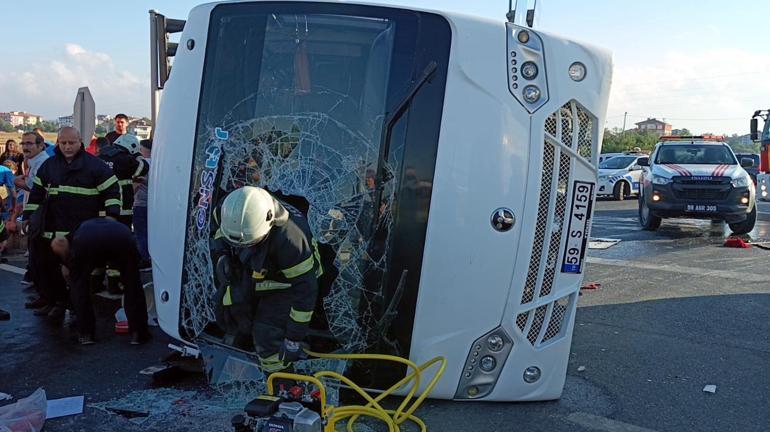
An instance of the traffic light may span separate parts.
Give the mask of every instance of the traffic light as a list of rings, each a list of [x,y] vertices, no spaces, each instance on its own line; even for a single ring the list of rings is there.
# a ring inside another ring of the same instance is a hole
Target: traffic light
[[[150,10],[151,52],[151,57],[153,85],[153,90],[157,90],[162,89],[169,76],[171,68],[170,58],[175,56],[178,48],[178,43],[169,42],[169,35],[183,31],[186,21],[182,20],[168,18],[154,10]]]

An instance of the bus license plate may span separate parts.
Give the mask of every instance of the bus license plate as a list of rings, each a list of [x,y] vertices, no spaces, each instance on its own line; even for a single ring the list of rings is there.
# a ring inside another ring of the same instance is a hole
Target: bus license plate
[[[582,273],[582,265],[584,261],[586,248],[588,243],[590,224],[590,220],[592,211],[594,188],[594,184],[589,182],[575,181],[573,188],[573,194],[570,214],[570,218],[567,233],[567,240],[562,265],[562,273],[574,273],[578,274]]]
[[[703,205],[693,204],[690,204],[686,205],[686,211],[691,212],[704,212],[708,213],[713,212],[717,212],[717,206],[715,205]]]

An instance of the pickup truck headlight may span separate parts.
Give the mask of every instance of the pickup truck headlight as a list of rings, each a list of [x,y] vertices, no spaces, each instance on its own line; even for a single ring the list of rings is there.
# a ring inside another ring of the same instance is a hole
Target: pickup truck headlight
[[[733,179],[731,182],[733,187],[748,187],[751,182],[750,178],[748,177],[738,177],[740,178]]]
[[[652,183],[658,185],[666,185],[671,183],[672,182],[671,178],[666,177],[657,175],[653,175],[652,178]]]

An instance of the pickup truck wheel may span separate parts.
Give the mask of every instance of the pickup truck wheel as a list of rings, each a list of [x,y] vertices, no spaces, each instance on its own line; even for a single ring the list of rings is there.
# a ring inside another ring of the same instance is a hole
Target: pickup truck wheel
[[[661,224],[662,218],[655,216],[649,208],[643,195],[640,195],[638,202],[639,202],[639,220],[640,224],[644,230],[655,231]]]
[[[629,184],[624,181],[618,181],[614,187],[613,192],[613,196],[615,200],[621,201],[625,199],[626,197],[630,195],[630,189]]]
[[[738,223],[729,224],[730,230],[735,234],[741,235],[746,234],[753,230],[756,222],[757,212],[756,204],[745,221]]]

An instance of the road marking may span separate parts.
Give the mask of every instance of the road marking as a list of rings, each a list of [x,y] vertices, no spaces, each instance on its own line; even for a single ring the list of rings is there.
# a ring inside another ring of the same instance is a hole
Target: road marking
[[[0,270],[4,270],[18,274],[22,275],[25,274],[26,270],[25,269],[10,265],[6,264],[0,264]]]
[[[603,417],[581,412],[575,412],[566,416],[566,420],[570,422],[584,427],[593,430],[611,432],[655,432],[654,430],[641,427]]]
[[[693,267],[686,267],[673,264],[661,264],[645,262],[623,260],[592,257],[587,257],[587,263],[630,268],[670,272],[693,275],[704,277],[717,277],[729,279],[738,280],[745,282],[766,282],[770,281],[770,277],[756,274],[744,273],[722,270],[715,270]]]

